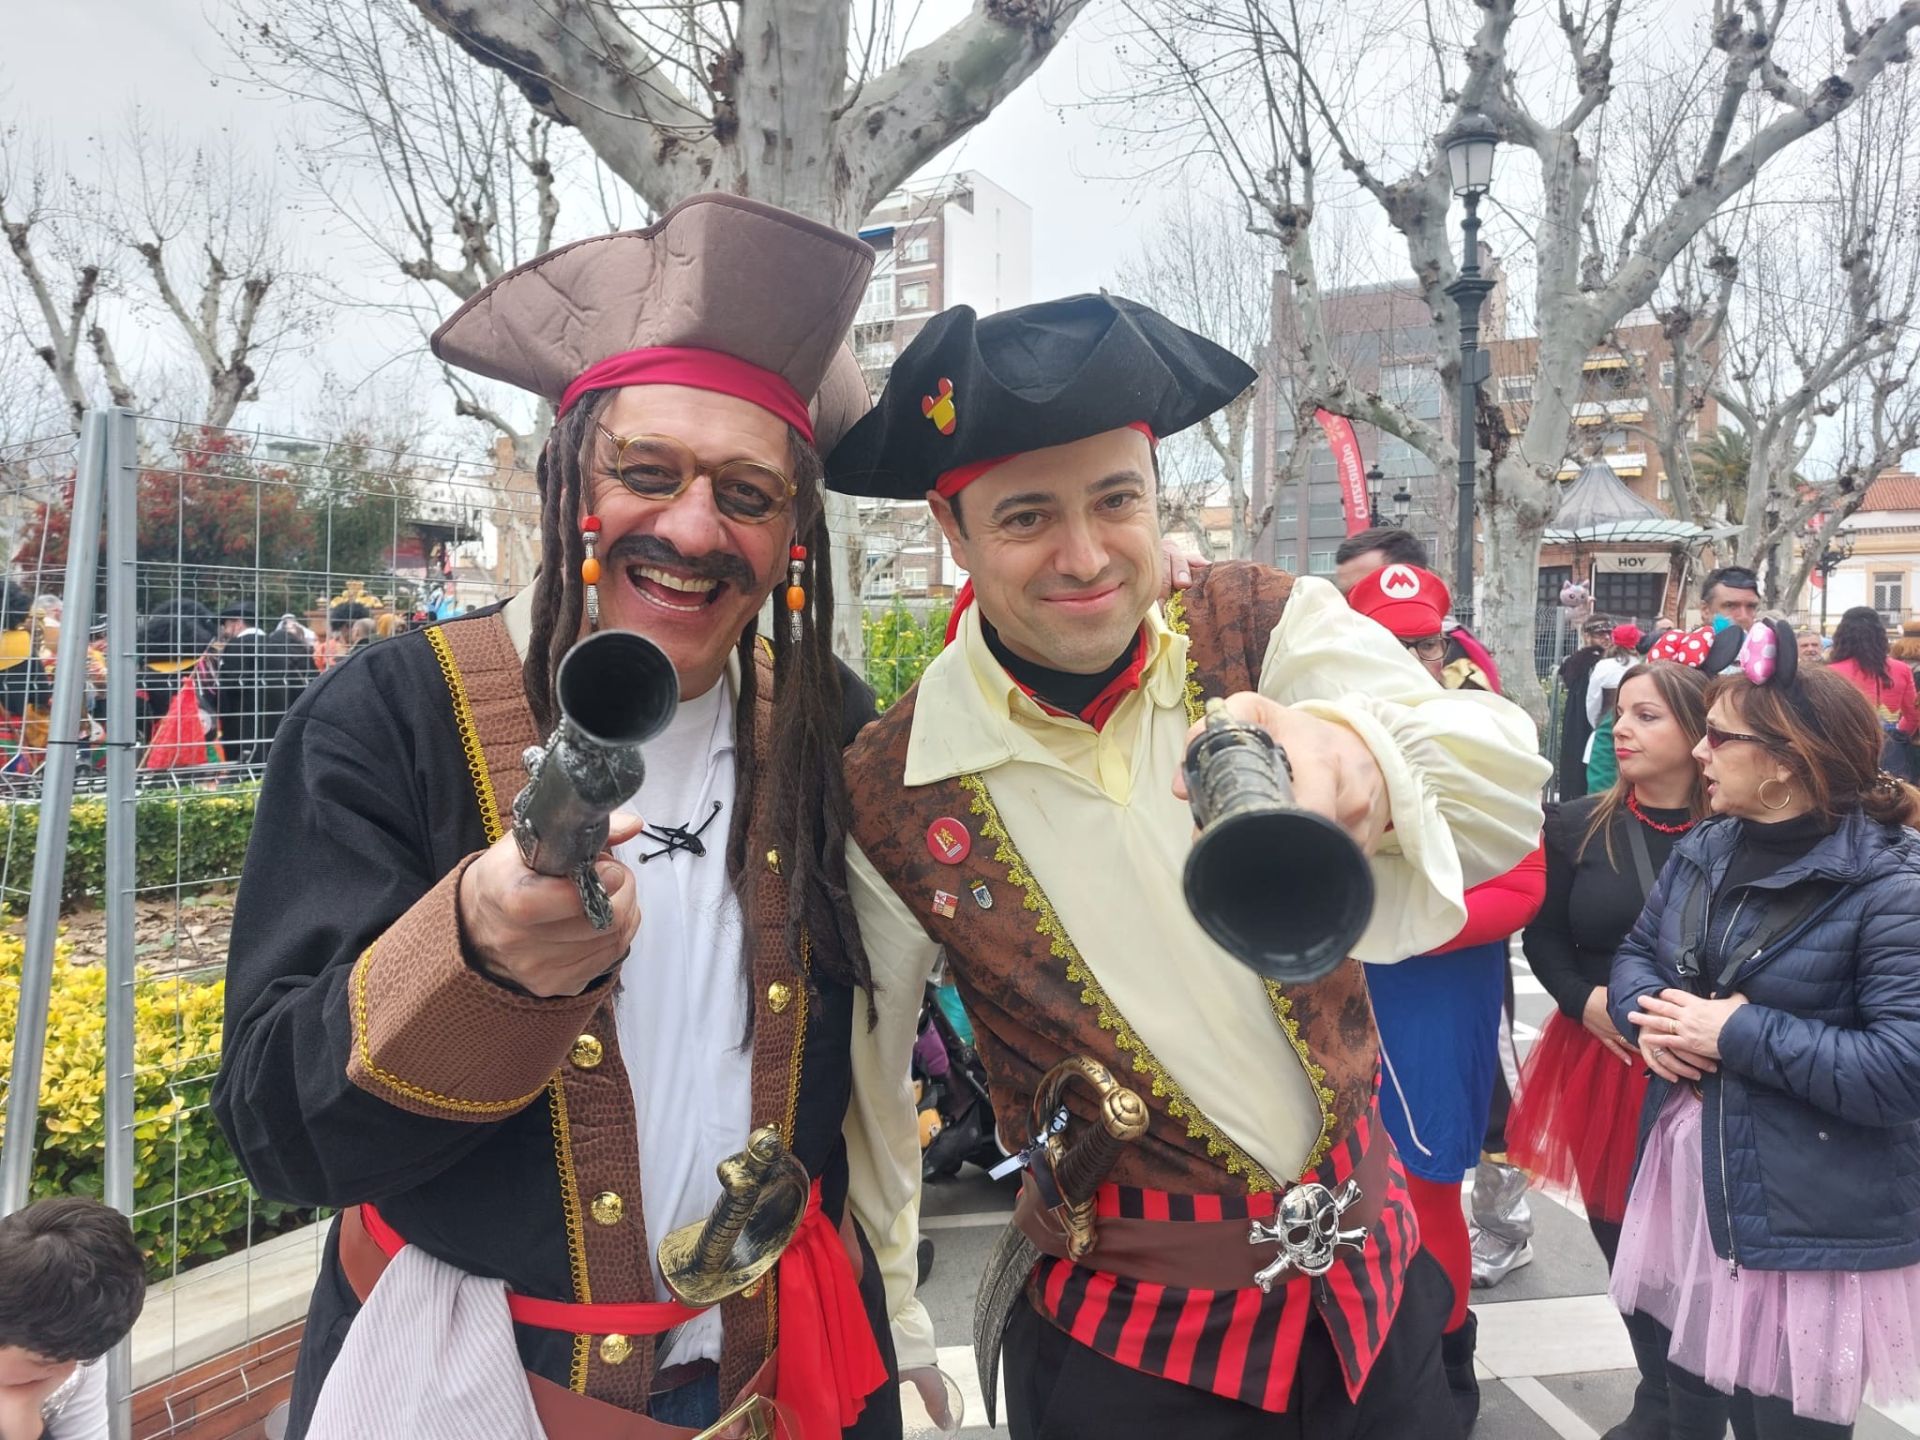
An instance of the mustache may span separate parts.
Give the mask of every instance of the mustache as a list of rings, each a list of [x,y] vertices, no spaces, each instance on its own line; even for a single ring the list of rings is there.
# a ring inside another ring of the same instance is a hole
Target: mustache
[[[758,579],[744,560],[736,555],[716,552],[694,557],[685,556],[671,543],[651,534],[629,533],[612,542],[605,557],[608,564],[637,564],[678,569],[698,578],[707,578],[731,583],[741,590],[750,592],[757,588]]]

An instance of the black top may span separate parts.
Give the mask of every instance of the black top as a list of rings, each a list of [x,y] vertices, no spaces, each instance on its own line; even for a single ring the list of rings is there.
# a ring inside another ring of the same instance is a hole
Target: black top
[[[0,711],[16,719],[24,718],[30,706],[45,707],[51,704],[51,684],[46,670],[39,657],[31,655],[0,672]]]
[[[1593,795],[1546,807],[1543,840],[1546,864],[1546,889],[1541,911],[1523,934],[1523,949],[1530,966],[1565,1015],[1579,1020],[1593,987],[1607,985],[1614,955],[1645,904],[1629,832],[1637,826],[1644,834],[1651,866],[1657,877],[1679,837],[1646,827],[1623,807],[1583,850],[1582,840],[1603,795]],[[1684,824],[1690,812],[1641,807],[1646,815],[1664,825]]]
[[[983,637],[995,658],[1014,680],[1052,707],[1070,715],[1079,715],[1131,664],[1138,649],[1138,637],[1111,663],[1101,671],[1091,674],[1081,674],[1053,669],[1013,654],[982,613],[981,624]]]
[[[1590,676],[1605,652],[1602,647],[1586,646],[1563,659],[1559,672],[1565,698],[1561,726],[1559,770],[1563,797],[1585,794],[1584,767],[1585,748],[1594,728],[1587,718],[1585,702]],[[1578,778],[1578,785],[1571,788],[1569,782]]]
[[[1715,891],[1717,895],[1776,873],[1811,851],[1834,828],[1816,813],[1810,813],[1794,819],[1770,824],[1741,821],[1738,847]]]

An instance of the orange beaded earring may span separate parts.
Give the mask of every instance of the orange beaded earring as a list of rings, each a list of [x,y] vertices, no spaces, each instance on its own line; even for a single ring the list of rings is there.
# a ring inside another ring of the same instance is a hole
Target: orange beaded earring
[[[598,630],[599,608],[597,585],[601,577],[601,564],[595,553],[601,522],[598,516],[589,514],[581,522],[582,538],[585,554],[581,567],[581,578],[584,583],[587,624],[590,631]]]
[[[796,644],[801,638],[802,630],[801,613],[806,603],[806,593],[800,582],[802,570],[807,554],[806,546],[796,543],[790,548],[789,585],[786,592],[786,605],[789,613],[790,637]]]

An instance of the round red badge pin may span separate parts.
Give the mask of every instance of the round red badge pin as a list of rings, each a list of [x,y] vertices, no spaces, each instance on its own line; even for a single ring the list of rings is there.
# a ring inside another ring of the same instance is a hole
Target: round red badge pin
[[[952,817],[943,817],[934,821],[927,831],[926,841],[929,851],[938,862],[949,865],[957,865],[966,859],[971,850],[971,835],[965,824]]]

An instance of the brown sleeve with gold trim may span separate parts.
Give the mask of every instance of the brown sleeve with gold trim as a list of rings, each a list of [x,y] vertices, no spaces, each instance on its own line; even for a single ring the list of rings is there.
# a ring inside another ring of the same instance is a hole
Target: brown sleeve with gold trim
[[[226,1026],[212,1106],[236,1156],[261,1194],[293,1204],[337,1207],[385,1198],[432,1181],[504,1127],[534,1120],[544,1101],[485,1114],[402,1104],[397,1089],[365,1086],[350,1070],[370,1057],[375,1067],[424,1092],[485,1103],[519,1098],[562,1061],[548,1045],[549,1025],[575,1024],[575,1002],[524,1002],[508,993],[481,995],[484,977],[459,974],[453,918],[429,924],[433,892],[487,841],[474,805],[474,780],[449,710],[441,670],[425,636],[417,633],[370,646],[314,682],[275,737],[237,898],[226,982]],[[477,1067],[468,1075],[413,1065],[414,1047],[437,1006],[458,1027],[458,1056],[438,1064]],[[364,978],[371,1030],[356,1029],[356,990]],[[463,1008],[462,994],[479,996],[478,1013]],[[519,1014],[523,1002],[542,1014]]]
[[[354,1085],[415,1114],[484,1122],[516,1112],[535,1100],[564,1060],[569,1048],[608,992],[601,982],[576,996],[544,998],[516,993],[474,970],[463,955],[457,915],[458,883],[474,857],[469,857],[425,895],[358,958],[348,986],[353,1036],[346,1070]]]

